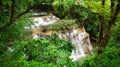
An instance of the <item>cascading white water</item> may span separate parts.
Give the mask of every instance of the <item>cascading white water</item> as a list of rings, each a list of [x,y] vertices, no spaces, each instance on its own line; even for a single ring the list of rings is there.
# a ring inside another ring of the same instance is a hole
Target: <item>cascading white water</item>
[[[70,58],[74,59],[71,61],[77,61],[82,58],[92,54],[92,46],[90,42],[88,33],[86,32],[85,31],[84,26],[83,28],[77,29],[73,29],[73,31],[69,33],[67,32],[64,34],[60,33],[59,36],[62,40],[63,39],[68,40],[75,45],[75,49],[73,50],[72,51]],[[80,30],[82,31],[79,31]]]
[[[52,24],[60,20],[58,19],[60,18],[58,18],[52,14],[47,15],[49,16],[39,17],[32,17],[31,19],[33,20],[34,24],[28,27],[27,25],[25,28],[25,29],[30,30],[30,29],[34,29],[38,27],[47,25]]]
[[[84,57],[88,56],[92,54],[92,46],[90,42],[89,35],[85,30],[85,28],[83,27],[79,28],[77,28],[70,31],[67,31],[63,33],[61,32],[56,32],[56,34],[58,34],[61,39],[67,40],[74,44],[75,48],[76,49],[72,50],[72,52],[70,58],[72,58],[72,61],[77,61]],[[38,27],[47,25],[52,24],[59,20],[58,18],[53,15],[51,15],[44,18],[42,17],[33,18],[33,21],[36,22],[32,25],[31,26],[29,29],[34,29]],[[52,31],[48,31],[47,34],[45,31],[44,33],[39,30],[34,30],[32,34],[33,35],[33,39],[36,39],[44,35],[51,36],[52,35]]]

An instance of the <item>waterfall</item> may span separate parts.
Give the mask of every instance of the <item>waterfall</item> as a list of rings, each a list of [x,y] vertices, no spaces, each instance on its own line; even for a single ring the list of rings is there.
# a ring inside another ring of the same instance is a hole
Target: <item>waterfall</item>
[[[74,51],[73,49],[70,57],[72,60],[73,61],[77,61],[81,59],[82,58],[89,56],[93,54],[92,51],[92,46],[90,42],[89,34],[85,31],[84,27],[80,27],[82,28],[73,29],[72,31],[67,31],[63,33],[64,32],[56,32],[56,35],[57,33],[60,38],[61,39],[70,41],[73,45],[74,44],[75,48]],[[37,33],[36,31],[36,33],[33,37],[36,39],[40,37],[50,37],[52,35],[52,31],[48,31],[46,32],[41,32]],[[36,35],[39,34],[39,36]]]
[[[84,27],[80,27],[82,28],[73,29],[72,32],[67,33],[69,32],[67,32],[63,34],[61,32],[59,35],[60,38],[63,39],[67,40],[74,44],[75,48],[74,51],[73,49],[70,57],[72,60],[73,61],[77,61],[82,58],[88,56],[92,54],[92,46],[90,42],[89,35],[85,30]]]
[[[52,14],[50,13],[49,15],[41,17],[31,17],[30,20],[31,18],[34,23],[30,26],[25,26],[25,29],[28,30],[34,30],[35,28],[39,28],[38,27],[47,25],[52,24],[60,20],[58,19],[60,18],[58,18]],[[38,15],[39,15],[39,14],[38,13]]]
[[[75,49],[72,50],[70,58],[73,60],[71,61],[76,61],[80,60],[80,59],[88,56],[92,54],[93,54],[92,51],[92,46],[90,42],[89,34],[86,32],[84,27],[82,25],[80,28],[76,28],[71,30],[72,31],[61,31],[63,32],[58,31],[56,32],[55,30],[56,35],[57,33],[61,39],[67,40],[71,42],[73,45],[74,43]],[[51,37],[51,36],[54,31],[49,31],[43,32],[39,30],[40,29],[36,27],[38,27],[47,25],[52,24],[58,21],[60,19],[58,18],[53,15],[50,15],[46,17],[35,17],[33,18],[33,22],[36,22],[34,24],[29,27],[25,27],[27,30],[28,28],[33,30],[32,33],[33,31],[32,36],[33,34],[33,39],[36,39],[40,37]]]

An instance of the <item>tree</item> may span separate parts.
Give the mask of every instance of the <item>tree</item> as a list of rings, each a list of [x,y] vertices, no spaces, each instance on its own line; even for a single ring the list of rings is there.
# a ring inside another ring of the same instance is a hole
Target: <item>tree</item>
[[[82,6],[86,7],[87,5],[87,9],[88,7],[91,11],[91,13],[96,15],[99,16],[99,38],[96,40],[99,40],[99,47],[102,48],[104,47],[105,48],[109,40],[111,30],[112,26],[116,23],[117,16],[119,15],[120,9],[120,1],[118,0],[102,0],[98,1],[100,0],[93,0],[95,1],[91,0],[87,1],[89,0],[83,0],[81,1],[85,3],[83,4],[79,4]],[[79,1],[80,3],[80,0]]]
[[[8,16],[10,17],[8,19],[10,20],[8,22],[5,23],[1,21],[3,25],[2,26],[0,26],[0,30],[6,29],[7,27],[11,26],[18,18],[20,18],[22,15],[24,15],[25,13],[29,12],[31,6],[32,5],[32,0],[26,0],[24,1],[24,0],[6,0],[4,1],[4,0],[2,0],[0,1],[1,5],[0,5],[1,8],[0,9],[5,8],[5,9],[2,10],[8,10]],[[19,6],[16,6],[17,4],[19,4]],[[2,12],[0,13],[1,14],[5,12]],[[25,4],[21,3],[24,2]],[[7,8],[5,8],[7,6]],[[21,10],[23,10],[22,12]],[[19,8],[21,8],[19,9]],[[19,2],[20,2],[20,3]],[[25,5],[25,6],[24,5]],[[24,8],[23,8],[24,7]]]
[[[113,0],[111,0],[111,14],[108,26],[106,29],[106,33],[105,31],[104,36],[100,43],[100,47],[106,47],[106,45],[109,39],[110,33],[110,31],[112,27],[115,23],[118,15],[120,11],[120,0],[117,0],[117,3],[116,8],[113,8],[115,3]]]

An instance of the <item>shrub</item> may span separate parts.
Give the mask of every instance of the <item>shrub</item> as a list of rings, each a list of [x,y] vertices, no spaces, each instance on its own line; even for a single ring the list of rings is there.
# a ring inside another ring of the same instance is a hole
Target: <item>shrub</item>
[[[63,30],[70,29],[78,27],[76,20],[62,20],[60,21],[59,21],[53,24],[45,26],[40,26],[41,31],[42,30],[46,29],[47,30]]]
[[[35,65],[33,64],[46,66],[48,65],[49,67],[52,66],[63,66],[69,64],[69,63],[71,60],[69,58],[71,51],[72,47],[73,48],[71,43],[67,42],[68,41],[61,40],[58,38],[44,39],[46,38],[41,38],[37,40],[30,40],[26,42],[16,42],[13,47],[12,46],[13,51],[6,51],[6,53],[2,56],[0,56],[1,60],[1,64],[0,65],[6,65],[6,63],[8,63],[7,65],[10,66],[8,65],[23,66],[21,67],[27,66],[29,67],[29,65]],[[32,62],[35,61],[35,63]],[[43,62],[41,63],[38,62]],[[22,64],[24,65],[21,65]],[[54,65],[55,64],[57,65]]]
[[[120,53],[119,50],[120,52],[120,48],[112,47],[107,47],[104,52],[105,53],[95,55],[88,58],[84,60],[84,63],[80,66],[83,67],[120,67],[120,55],[119,57]]]

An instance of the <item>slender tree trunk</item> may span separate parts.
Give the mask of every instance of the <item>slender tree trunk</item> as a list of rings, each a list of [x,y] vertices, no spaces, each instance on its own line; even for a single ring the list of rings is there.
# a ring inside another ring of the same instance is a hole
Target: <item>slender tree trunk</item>
[[[115,24],[115,20],[117,19],[117,15],[119,14],[120,10],[120,2],[119,0],[116,8],[114,14],[110,14],[112,15],[110,18],[109,24],[107,28],[104,36],[100,43],[100,47],[106,47],[106,45],[109,39],[110,31],[111,29],[113,24]]]
[[[100,49],[98,50],[98,54],[101,54],[103,51],[102,48],[105,48],[109,39],[109,36],[110,36],[110,30],[111,30],[113,24],[114,25],[115,24],[115,21],[117,19],[117,16],[119,13],[120,12],[120,0],[118,0],[118,4],[117,4],[116,9],[113,8],[113,5],[114,3],[113,3],[113,0],[111,0],[112,3],[111,3],[111,16],[110,16],[109,24],[108,27],[106,28],[105,33],[104,33],[105,35],[103,36],[103,38],[102,38],[101,42],[99,43]],[[112,10],[114,10],[114,12],[112,12]],[[112,14],[113,13],[113,14]]]
[[[99,41],[97,42],[100,42],[102,40],[103,36],[103,32],[104,28],[103,30],[104,26],[104,15],[99,15],[100,22],[99,29],[99,33],[100,31],[99,36]]]
[[[99,31],[100,32],[99,37],[99,42],[102,40],[103,36],[104,24],[104,17],[105,19],[103,11],[101,15],[99,15],[100,22]],[[104,8],[105,0],[101,0],[101,7]]]

